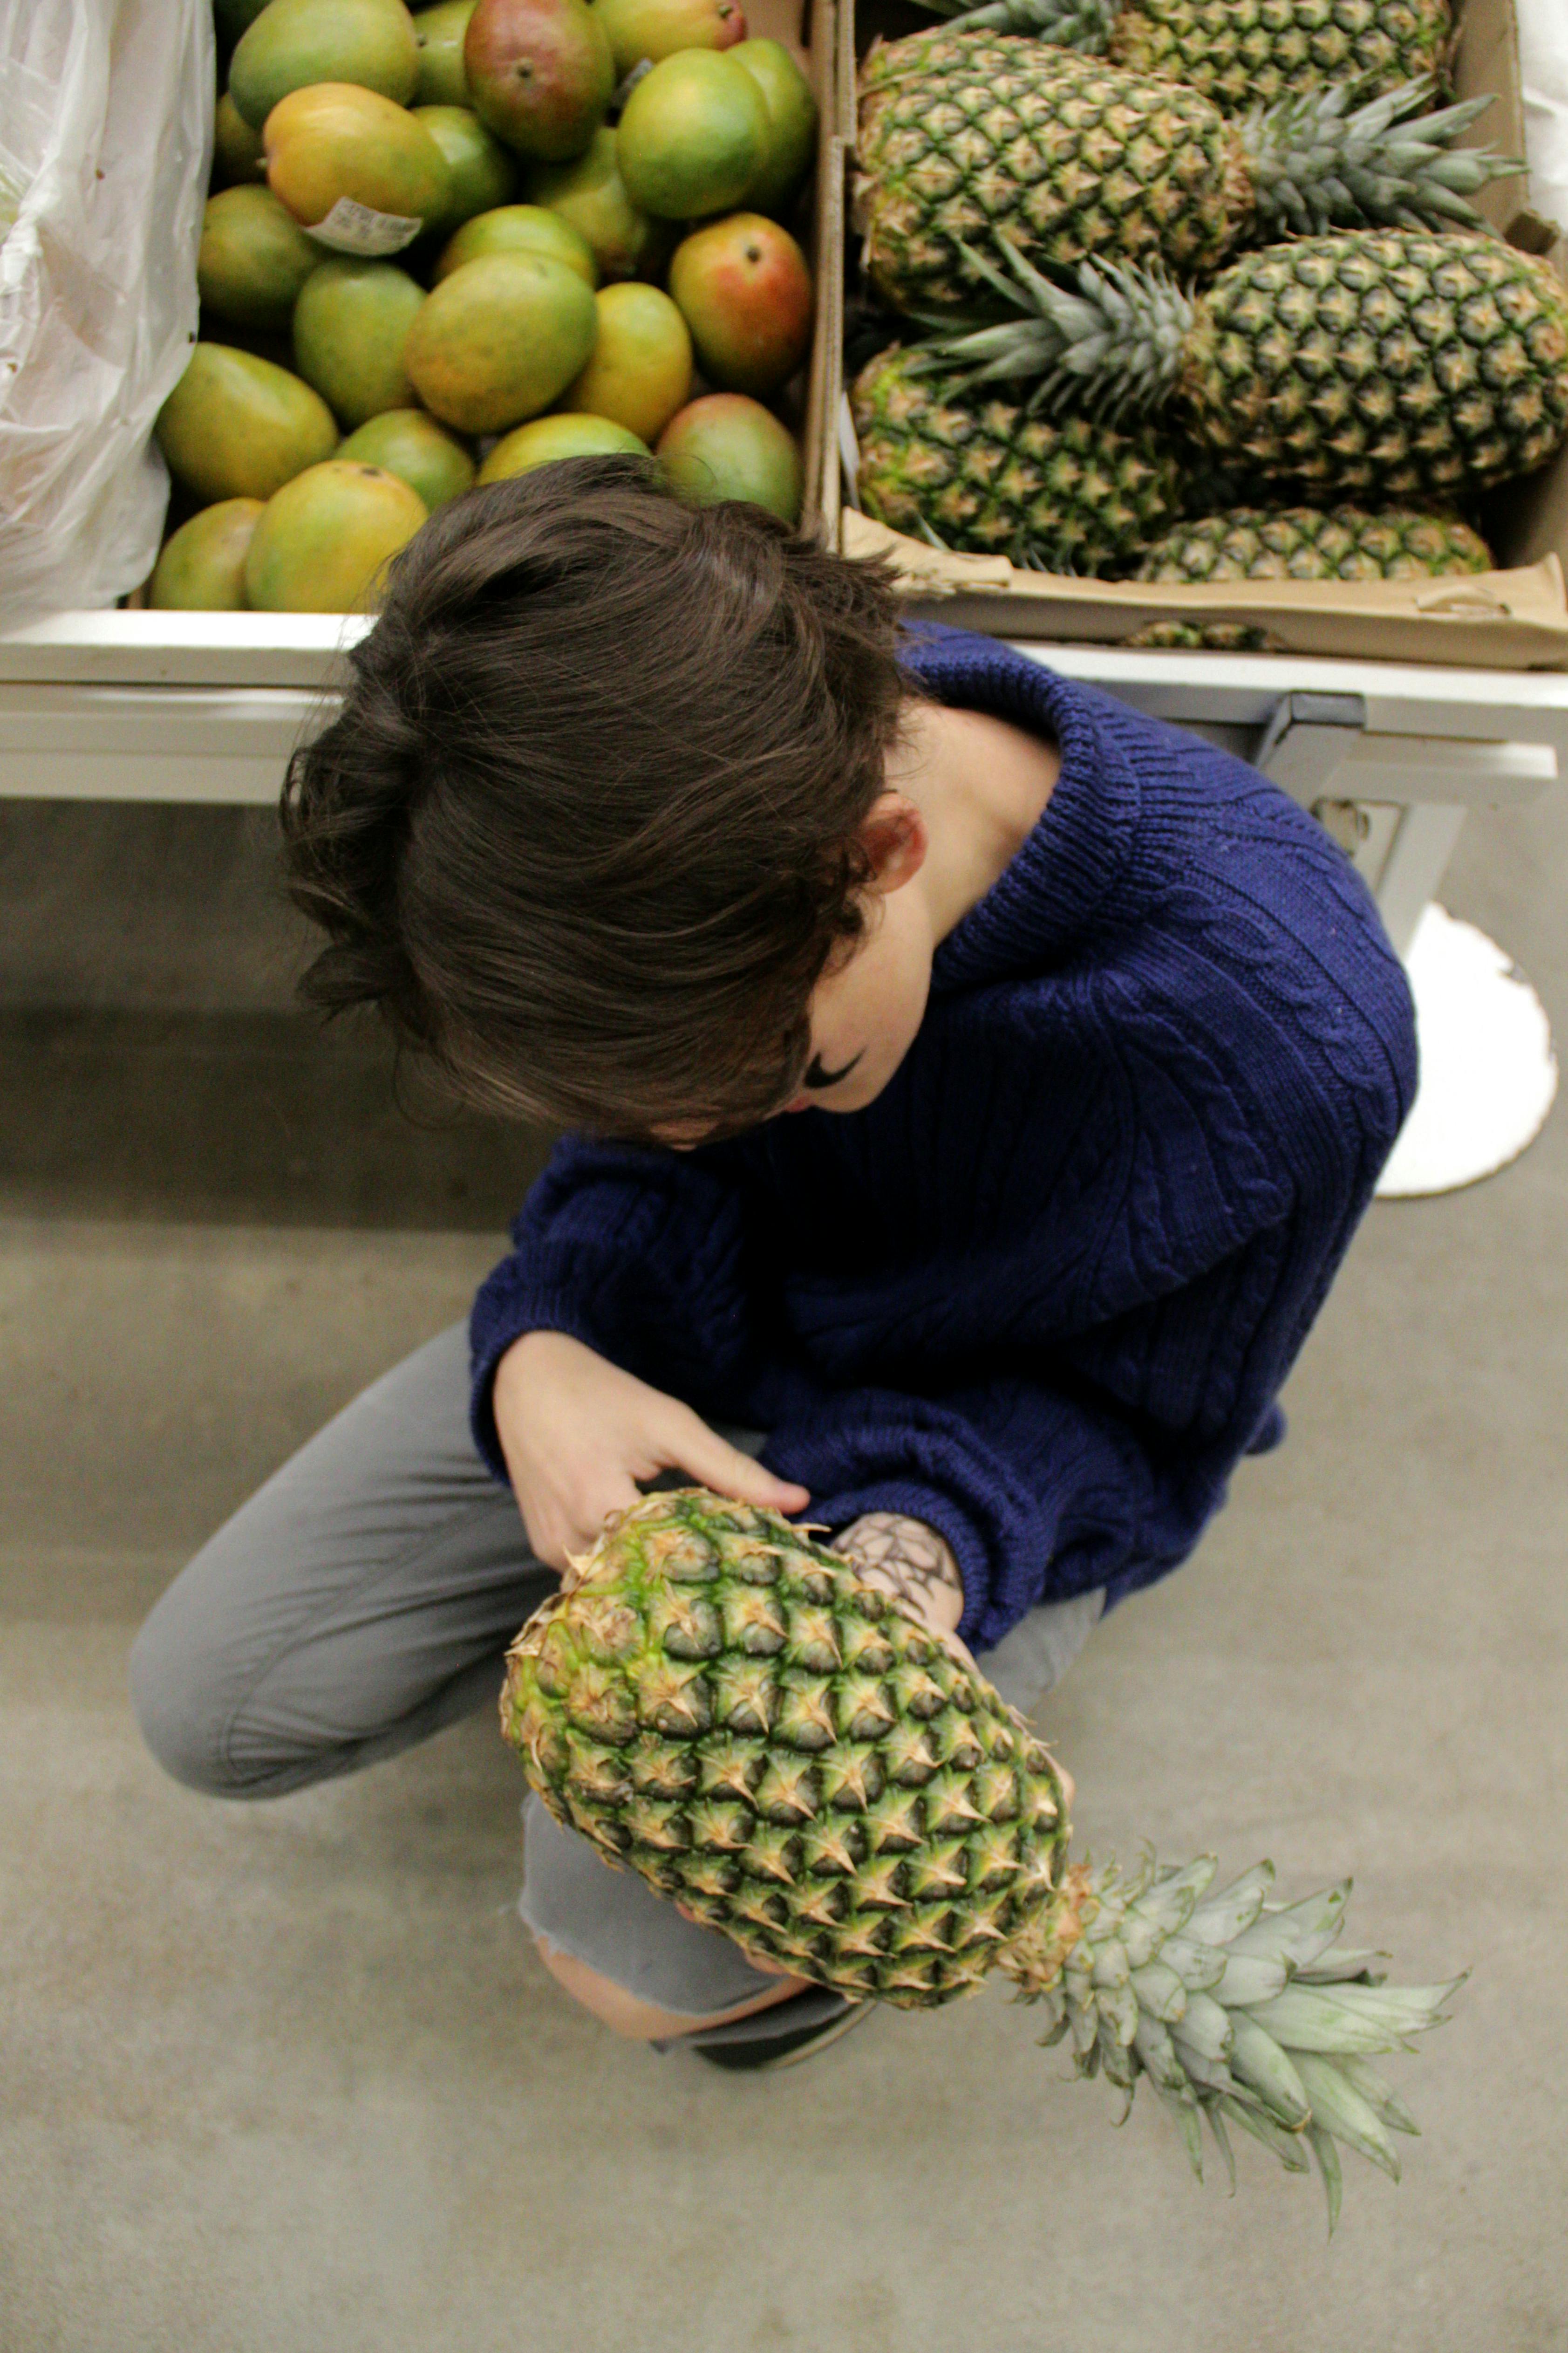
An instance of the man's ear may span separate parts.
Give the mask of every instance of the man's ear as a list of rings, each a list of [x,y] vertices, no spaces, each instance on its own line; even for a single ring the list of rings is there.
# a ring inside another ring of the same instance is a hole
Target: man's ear
[[[879,797],[858,829],[858,837],[872,860],[872,869],[866,887],[878,895],[887,895],[906,884],[921,870],[929,849],[929,831],[922,813],[915,803],[896,790],[887,789]]]

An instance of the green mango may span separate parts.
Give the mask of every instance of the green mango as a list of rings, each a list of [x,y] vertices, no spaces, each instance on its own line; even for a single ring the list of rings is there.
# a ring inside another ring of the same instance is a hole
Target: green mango
[[[342,442],[336,456],[342,460],[353,459],[382,468],[401,479],[422,498],[431,512],[468,489],[475,480],[475,460],[460,440],[422,410],[396,407],[373,417]]]
[[[240,497],[268,499],[294,475],[331,456],[339,439],[337,425],[324,400],[300,377],[261,357],[214,343],[197,343],[183,376],[163,405],[155,426],[155,439],[175,478],[205,503]]]
[[[241,116],[256,130],[261,130],[274,104],[296,89],[323,83],[357,84],[375,90],[401,106],[410,103],[418,79],[418,46],[412,16],[399,0],[271,0],[238,40],[229,65],[229,91]]]
[[[579,374],[597,338],[595,296],[580,274],[563,263],[531,252],[491,253],[464,264],[433,289],[413,323],[404,356],[418,397],[435,415],[463,432],[502,432],[550,406]]]
[[[253,609],[273,611],[356,612],[374,608],[385,565],[428,518],[425,502],[409,486],[388,470],[360,462],[333,459],[310,468],[282,488],[268,502],[256,526],[245,567],[246,594]]]
[[[392,263],[333,258],[323,261],[302,290],[293,312],[293,350],[299,374],[322,396],[344,427],[351,430],[383,410],[414,406],[415,393],[404,364],[405,344],[410,328],[426,297],[416,280]]]
[[[610,40],[617,78],[623,80],[645,59],[652,63],[685,48],[731,49],[744,39],[746,20],[737,0],[595,0],[595,10]]]
[[[244,184],[263,182],[267,174],[262,138],[240,115],[226,90],[218,100],[215,116],[214,181],[217,184]]]
[[[414,20],[419,56],[416,100],[418,104],[469,106],[470,97],[464,62],[464,39],[477,0],[440,0],[438,5],[415,12]]]
[[[673,487],[701,503],[735,500],[757,503],[790,524],[799,522],[805,480],[798,447],[781,421],[755,400],[742,395],[723,393],[705,396],[688,405],[674,417],[657,445],[657,453]]]
[[[742,67],[759,87],[769,121],[763,157],[744,197],[749,208],[770,214],[788,210],[816,157],[819,113],[813,90],[791,53],[775,39],[744,39],[727,53],[732,62]]]
[[[537,205],[510,205],[472,216],[450,238],[436,262],[433,278],[438,282],[468,261],[493,252],[518,251],[540,253],[562,262],[577,272],[592,289],[598,285],[598,269],[594,252],[583,234],[557,212]]]
[[[638,209],[660,218],[683,221],[734,209],[746,200],[747,192],[767,153],[769,118],[760,85],[735,59],[736,53],[695,48],[676,53],[653,65],[627,98],[617,131],[617,160],[628,195]]]
[[[197,260],[198,286],[204,311],[233,325],[259,330],[286,330],[300,289],[325,259],[322,247],[311,240],[275,195],[265,186],[242,185],[224,190],[207,200]]]
[[[429,225],[436,236],[455,229],[471,217],[508,205],[516,191],[518,170],[513,157],[468,108],[447,105],[420,105],[412,110],[413,118],[422,124],[440,150],[447,164],[452,194],[448,209],[441,219]]]
[[[228,499],[199,511],[167,540],[158,558],[150,586],[150,604],[155,609],[237,610],[245,609],[244,567],[255,525],[264,510],[264,501],[251,498]]]
[[[651,456],[647,444],[630,430],[605,417],[584,414],[542,416],[518,427],[497,442],[480,470],[479,481],[482,485],[518,476],[542,465],[563,459],[604,455]]]
[[[619,169],[616,131],[602,127],[582,156],[562,165],[536,167],[530,177],[529,195],[535,204],[559,215],[580,232],[595,254],[600,277],[606,282],[636,279],[654,281],[661,276],[677,237],[671,226],[639,211],[632,203]]]

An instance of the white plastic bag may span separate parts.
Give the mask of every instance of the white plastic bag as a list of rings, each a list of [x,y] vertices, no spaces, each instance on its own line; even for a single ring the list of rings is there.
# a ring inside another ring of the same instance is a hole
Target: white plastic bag
[[[169,490],[167,472],[149,437],[159,408],[186,365],[196,326],[195,263],[211,151],[216,61],[210,0],[0,0],[0,627],[17,628],[58,607],[108,606],[147,576],[156,555]]]
[[[1517,6],[1531,195],[1533,209],[1568,231],[1568,0],[1517,0]]]

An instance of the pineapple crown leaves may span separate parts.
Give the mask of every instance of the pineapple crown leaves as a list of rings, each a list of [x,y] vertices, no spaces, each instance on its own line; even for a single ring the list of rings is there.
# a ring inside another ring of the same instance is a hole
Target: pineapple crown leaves
[[[1253,183],[1255,218],[1264,240],[1370,224],[1421,228],[1457,225],[1471,230],[1486,227],[1468,198],[1495,178],[1515,175],[1525,168],[1521,160],[1454,144],[1492,101],[1486,95],[1423,114],[1436,85],[1430,76],[1416,78],[1352,110],[1354,91],[1348,84],[1297,94],[1271,107],[1256,109],[1237,125]]]
[[[1271,2150],[1289,2171],[1306,2172],[1310,2148],[1324,2182],[1331,2233],[1342,2189],[1337,2143],[1364,2157],[1397,2181],[1401,2168],[1391,2135],[1417,2133],[1408,2110],[1367,2061],[1372,2056],[1412,2048],[1412,2037],[1447,2021],[1444,2006],[1466,1980],[1389,1988],[1372,1951],[1335,1951],[1351,1888],[1348,1881],[1289,1906],[1270,1902],[1274,1868],[1264,1862],[1215,1893],[1216,1860],[1206,1855],[1180,1871],[1149,1859],[1128,1879],[1113,1864],[1088,1877],[1074,1945],[1033,1978],[1016,1966],[1019,2000],[1044,2004],[1047,2047],[1068,2039],[1079,2075],[1102,2073],[1124,2094],[1123,2119],[1142,2075],[1173,2115],[1194,2168],[1202,2179],[1202,2123],[1207,2123],[1234,2189],[1235,2167],[1226,2126],[1234,2123]]]
[[[995,241],[1016,277],[1014,284],[982,253],[960,240],[957,248],[972,270],[1016,314],[1012,320],[936,335],[921,347],[913,364],[921,371],[952,369],[967,384],[1026,380],[1034,385],[1029,405],[1061,413],[1070,406],[1113,422],[1130,411],[1143,416],[1162,406],[1175,389],[1196,307],[1193,300],[1161,266],[1083,263],[1076,272],[1076,294],[1045,278],[1009,239],[998,234]]]

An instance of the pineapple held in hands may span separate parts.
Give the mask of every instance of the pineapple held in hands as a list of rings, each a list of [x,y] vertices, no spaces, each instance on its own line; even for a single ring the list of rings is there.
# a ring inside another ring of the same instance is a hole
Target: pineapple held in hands
[[[1366,2061],[1436,2022],[1454,1985],[1391,1989],[1376,1983],[1367,1954],[1333,1955],[1346,1890],[1286,1908],[1269,1907],[1267,1864],[1215,1895],[1212,1860],[1175,1872],[1149,1865],[1132,1880],[1069,1864],[1064,1785],[1048,1751],[972,1666],[888,1594],[780,1516],[690,1491],[653,1494],[614,1522],[511,1646],[501,1725],[552,1814],[752,1956],[859,1999],[930,2009],[972,1992],[995,1969],[1044,2010],[1048,2043],[1068,2036],[1079,2073],[1103,2073],[1130,2096],[1142,2075],[1173,2110],[1195,2165],[1203,2117],[1229,2161],[1227,2123],[1241,2125],[1296,2171],[1312,2149],[1337,2210],[1340,2142],[1398,2175],[1390,2133],[1415,2127]]]

